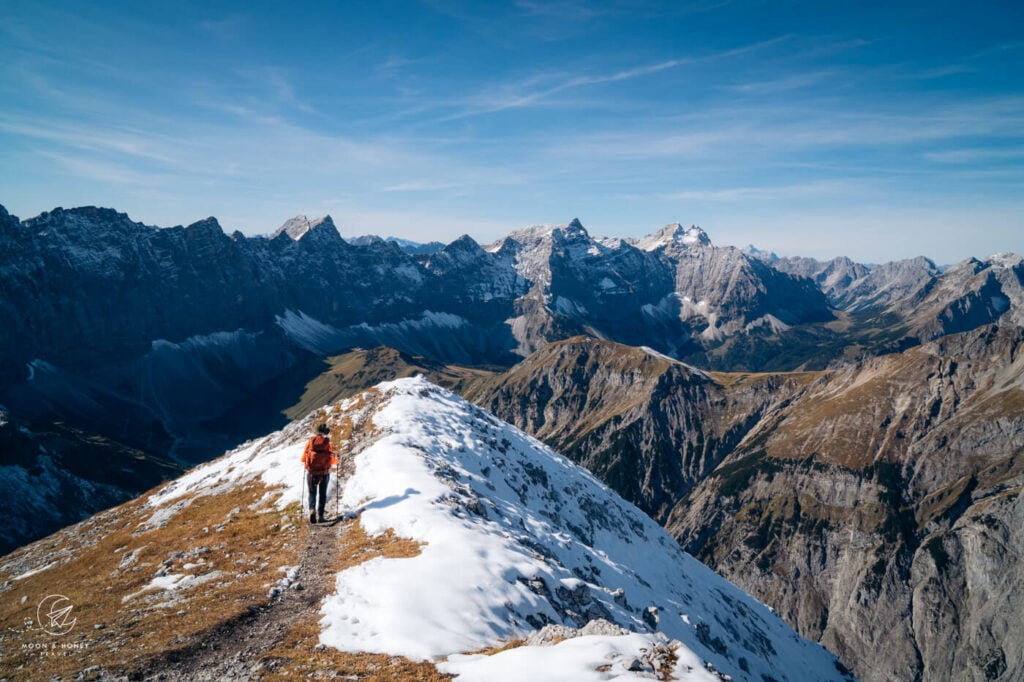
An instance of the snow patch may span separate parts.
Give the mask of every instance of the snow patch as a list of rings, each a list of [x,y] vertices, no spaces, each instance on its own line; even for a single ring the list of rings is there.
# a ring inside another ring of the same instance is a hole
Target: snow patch
[[[160,590],[173,592],[188,589],[222,576],[222,571],[213,571],[208,573],[197,576],[193,574],[166,574],[156,576],[143,588],[122,598],[122,603],[128,602],[139,596],[151,591]]]
[[[24,579],[47,570],[57,565],[60,562],[52,562],[47,564],[22,573],[11,578],[12,581],[16,581]]]
[[[674,364],[682,364],[679,361],[653,349],[653,348],[646,346],[639,347],[648,354],[655,357],[662,359]]]
[[[384,400],[371,419],[386,434],[355,457],[355,472],[344,487],[343,504],[361,512],[360,522],[370,536],[392,531],[421,545],[419,555],[398,559],[377,558],[337,574],[335,593],[323,603],[320,642],[344,651],[370,651],[427,660],[475,650],[520,637],[550,622],[578,627],[599,617],[641,634],[620,637],[584,638],[542,652],[510,650],[503,660],[506,671],[522,665],[569,665],[574,672],[557,679],[589,679],[574,673],[630,656],[653,642],[655,628],[683,644],[679,654],[693,671],[711,664],[719,670],[742,677],[736,661],[702,643],[701,638],[719,638],[729,651],[744,654],[753,676],[783,668],[807,670],[816,679],[840,679],[826,650],[799,638],[763,606],[686,554],[659,526],[586,472],[534,439],[419,377],[381,384]],[[496,658],[452,658],[453,670],[492,676]],[[696,628],[683,621],[682,614],[698,614]]]
[[[752,321],[745,326],[745,331],[751,331],[759,327],[766,327],[770,329],[772,333],[777,334],[790,329],[790,325],[783,322],[778,318],[771,314],[767,314]]]
[[[1003,252],[991,255],[986,261],[995,267],[1001,269],[1011,268],[1022,264],[1024,260],[1021,256],[1011,252]]]
[[[455,655],[437,667],[440,671],[457,675],[458,682],[562,682],[569,680],[576,682],[614,680],[655,679],[653,671],[644,664],[645,654],[661,642],[657,637],[649,634],[630,634],[615,636],[586,636],[567,639],[551,646],[525,646],[506,650],[493,655]],[[675,652],[679,658],[672,671],[673,679],[716,682],[722,679],[706,670],[702,661],[690,650],[682,648]]]

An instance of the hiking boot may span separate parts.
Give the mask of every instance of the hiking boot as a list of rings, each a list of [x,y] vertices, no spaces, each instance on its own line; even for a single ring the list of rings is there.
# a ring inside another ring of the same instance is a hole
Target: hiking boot
[[[318,521],[321,523],[325,522],[325,516],[323,512],[320,512],[318,516]]]
[[[315,511],[311,511],[309,516],[309,520],[311,524],[316,523],[316,515]]]

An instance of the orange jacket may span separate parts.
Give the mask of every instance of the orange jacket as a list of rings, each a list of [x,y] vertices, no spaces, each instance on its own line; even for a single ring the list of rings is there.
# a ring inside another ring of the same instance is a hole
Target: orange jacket
[[[327,473],[339,461],[334,454],[328,437],[318,435],[311,438],[306,445],[301,459],[306,470],[316,475]]]

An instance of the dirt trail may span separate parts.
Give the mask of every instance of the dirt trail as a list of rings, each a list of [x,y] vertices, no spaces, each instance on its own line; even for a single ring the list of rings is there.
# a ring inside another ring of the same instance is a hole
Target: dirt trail
[[[283,642],[288,632],[304,619],[318,621],[320,604],[334,590],[334,573],[332,566],[347,524],[341,516],[331,515],[336,505],[333,499],[328,503],[328,519],[322,524],[310,524],[306,516],[296,519],[298,537],[305,541],[298,576],[293,584],[263,606],[250,608],[248,612],[219,626],[198,642],[151,660],[144,669],[128,676],[134,680],[180,680],[184,681],[211,680],[248,680],[257,678],[263,667],[261,658]],[[344,485],[351,473],[350,460],[342,467],[340,484]]]

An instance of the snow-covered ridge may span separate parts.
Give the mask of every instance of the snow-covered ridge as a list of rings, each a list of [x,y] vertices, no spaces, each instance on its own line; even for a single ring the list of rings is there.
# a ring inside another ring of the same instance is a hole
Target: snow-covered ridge
[[[656,633],[678,642],[677,678],[705,680],[711,667],[736,679],[843,679],[832,656],[818,645],[802,640],[769,610],[683,552],[665,531],[586,472],[535,440],[448,392],[418,378],[379,384],[371,393],[328,407],[328,419],[372,423],[375,435],[354,458],[354,473],[343,488],[343,506],[360,514],[360,524],[371,536],[392,528],[396,535],[422,543],[420,555],[401,559],[374,559],[337,574],[335,592],[321,607],[321,643],[346,651],[365,651],[436,660],[451,657],[441,667],[466,679],[491,679],[496,658],[459,655],[529,635],[547,624],[578,627],[601,618],[638,635],[584,636],[552,647],[515,649],[500,654],[516,671],[546,659],[578,671],[571,679],[604,679],[594,671],[613,657],[617,673],[628,677],[628,662],[661,641]],[[149,500],[159,521],[166,521],[192,495],[229,488],[241,477],[256,476],[283,489],[278,505],[298,498],[301,492],[296,463],[313,418],[307,418],[187,475]]]
[[[706,232],[695,224],[685,228],[681,223],[675,222],[667,225],[654,234],[635,240],[634,245],[645,251],[653,251],[668,246],[677,245],[682,247],[701,246],[711,246],[711,241]]]

